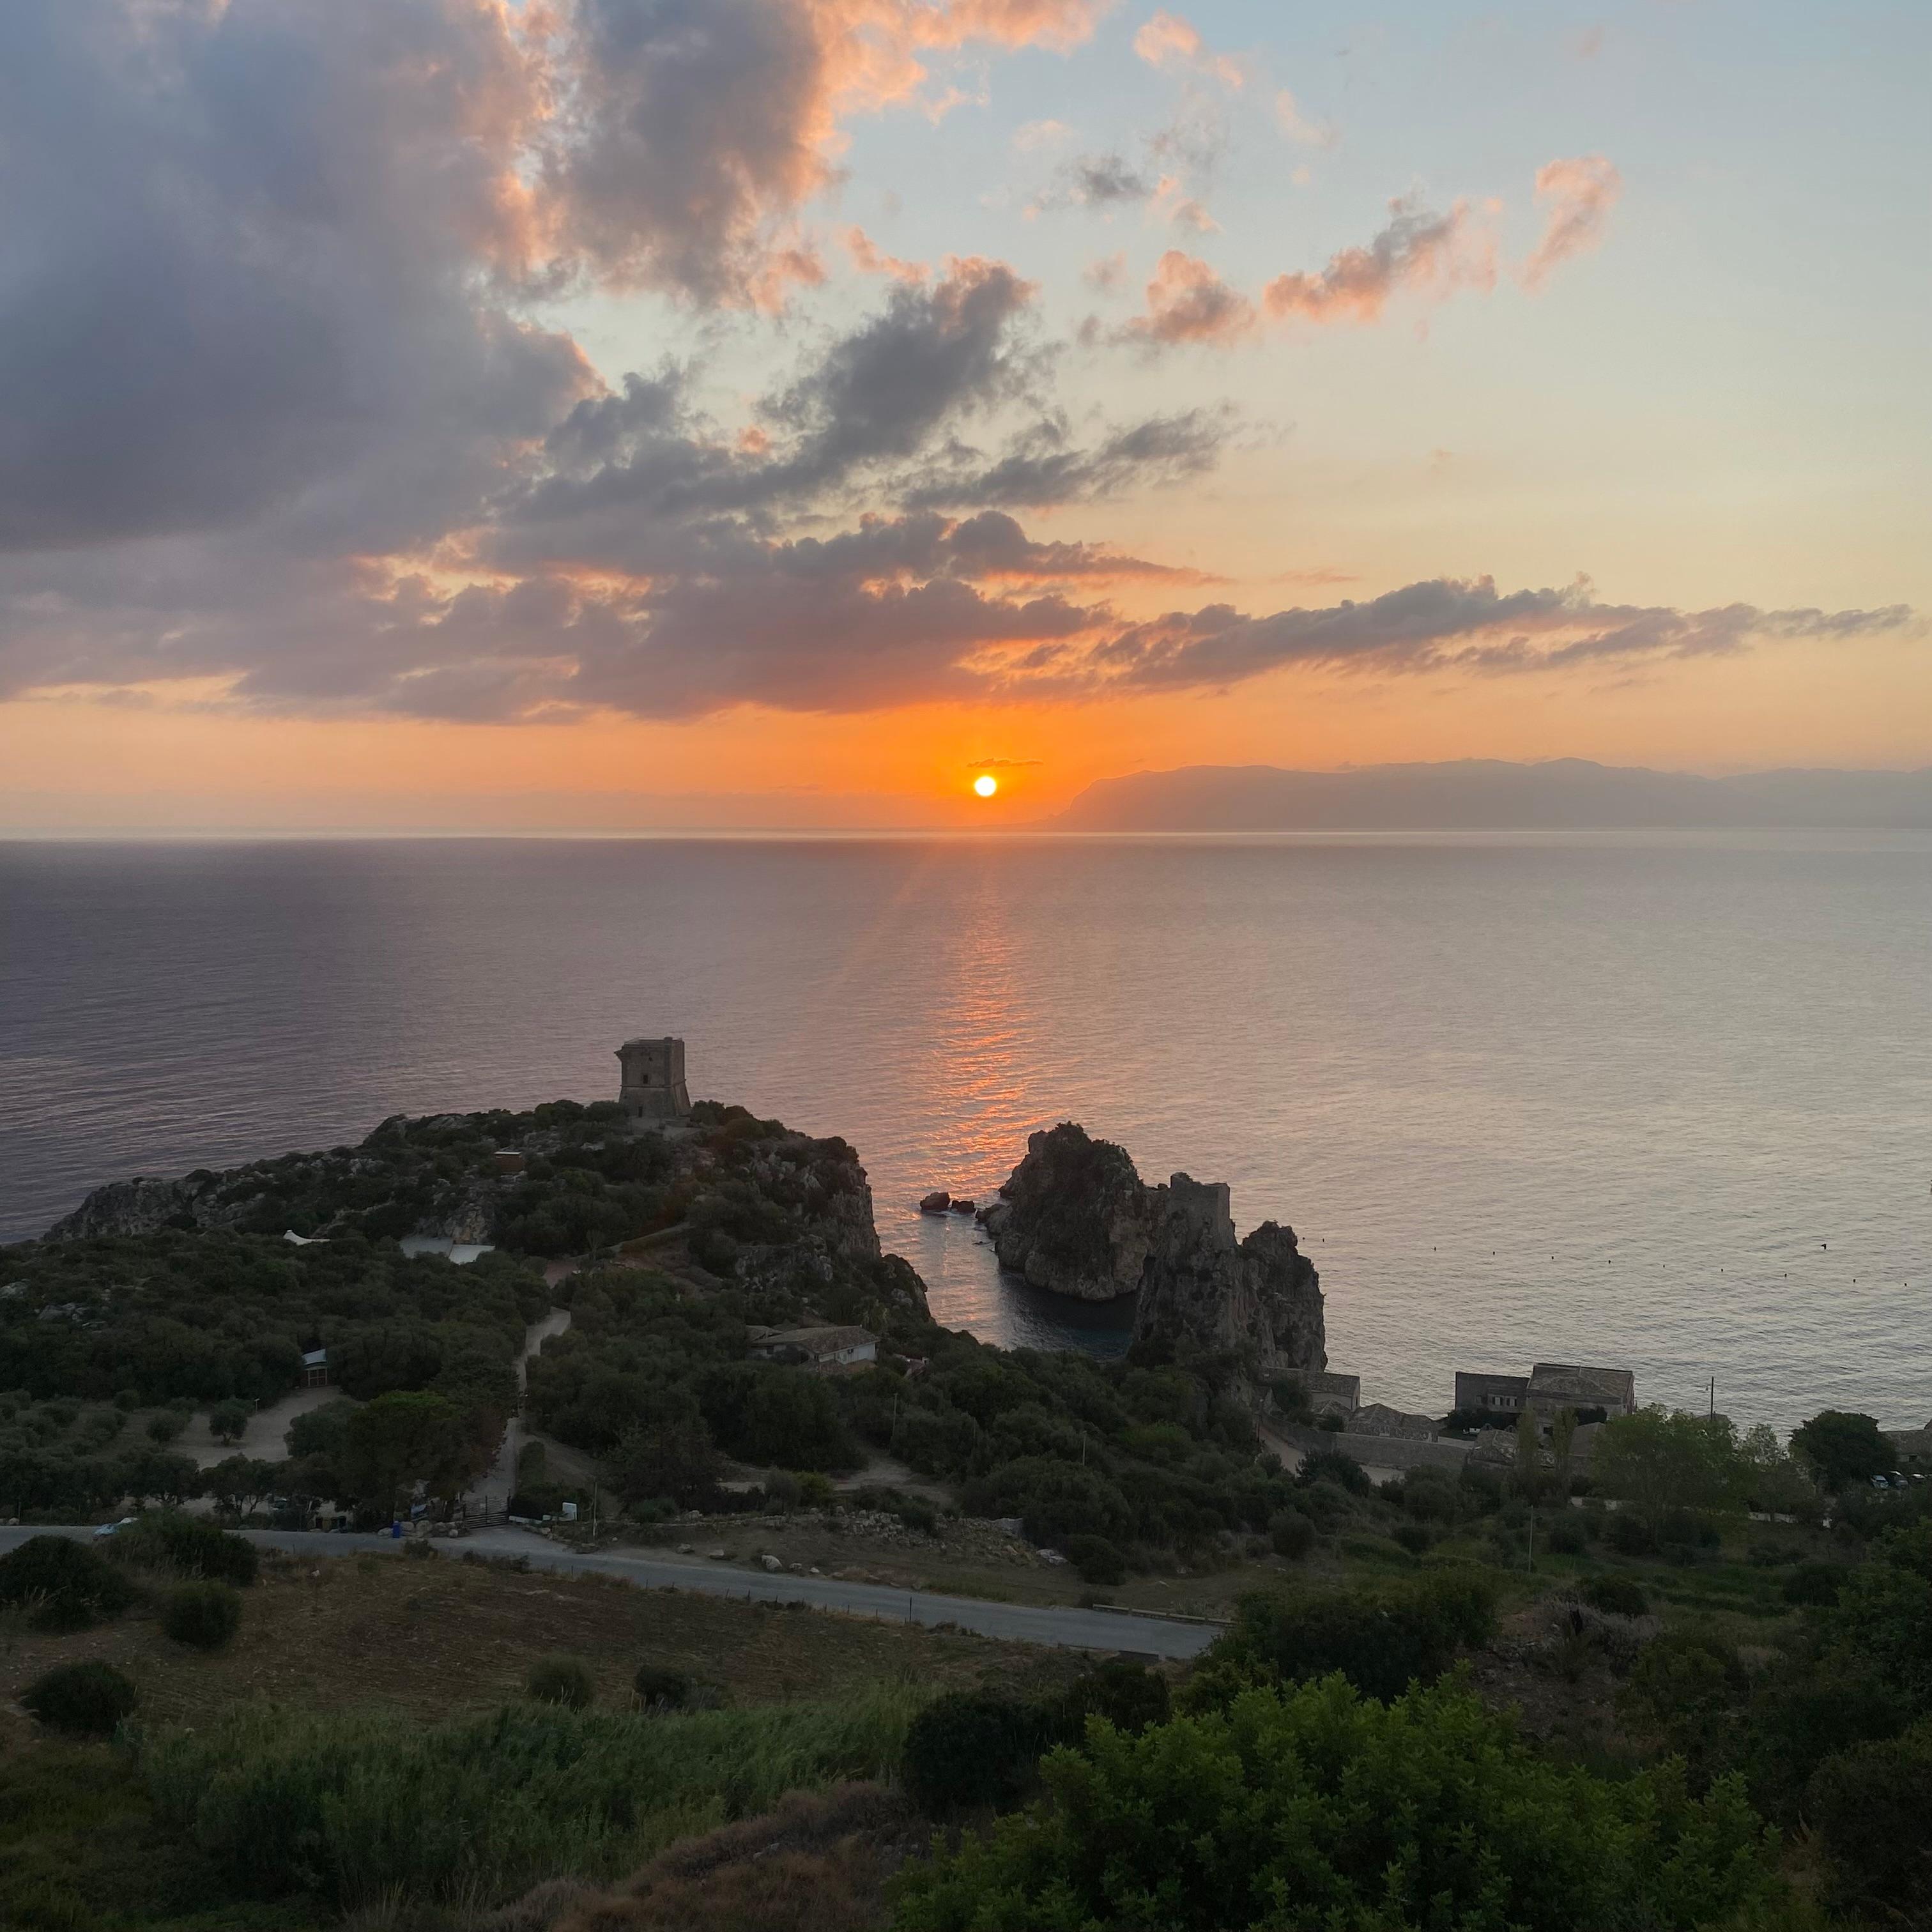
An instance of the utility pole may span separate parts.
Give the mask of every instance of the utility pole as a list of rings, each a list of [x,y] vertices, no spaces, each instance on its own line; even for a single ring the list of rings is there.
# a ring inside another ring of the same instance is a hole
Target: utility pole
[[[1714,1418],[1714,1375],[1710,1378],[1709,1387],[1709,1400],[1707,1413],[1709,1417]]]

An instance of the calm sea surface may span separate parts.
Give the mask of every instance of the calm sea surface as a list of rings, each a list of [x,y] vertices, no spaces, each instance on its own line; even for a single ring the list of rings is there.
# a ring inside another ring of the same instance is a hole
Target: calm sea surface
[[[430,842],[223,845],[0,845],[0,1239],[32,1235],[98,1182],[357,1139],[384,1115],[614,1094],[617,1041],[637,1033],[683,1034],[694,1090],[854,1142],[870,1169],[882,1237],[920,1270],[940,1319],[998,1341],[1118,1347],[1120,1314],[1069,1309],[1001,1278],[970,1224],[920,1218],[912,1204],[928,1187],[989,1196],[1037,1127],[1070,1117],[1128,1147],[1144,1174],[1228,1180],[1241,1228],[1271,1216],[1293,1223],[1323,1274],[1332,1365],[1363,1375],[1365,1397],[1441,1412],[1456,1366],[1520,1371],[1539,1358],[1632,1366],[1642,1399],[1701,1406],[1786,1426],[1824,1405],[1858,1407],[1898,1427],[1932,1415],[1932,842],[1903,838],[1739,842]]]

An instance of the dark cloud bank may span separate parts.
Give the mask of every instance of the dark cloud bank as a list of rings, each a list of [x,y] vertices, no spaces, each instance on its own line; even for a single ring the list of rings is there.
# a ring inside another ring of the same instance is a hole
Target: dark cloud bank
[[[1186,575],[1090,544],[1036,541],[1015,514],[1186,480],[1210,469],[1235,427],[1228,413],[1190,411],[1077,426],[1057,406],[1028,285],[1002,262],[968,259],[892,290],[875,314],[772,384],[749,434],[706,418],[690,371],[667,364],[607,389],[568,336],[539,321],[545,299],[579,287],[650,288],[689,304],[758,307],[819,273],[796,216],[827,179],[822,143],[840,73],[835,8],[800,9],[787,0],[575,0],[541,44],[486,0],[68,0],[0,8],[0,161],[7,185],[0,306],[0,694],[202,676],[232,681],[224,702],[267,710],[514,720],[598,709],[680,718],[740,703],[854,710],[934,697],[1220,687],[1290,664],[1378,672],[1508,672],[1732,652],[1763,637],[1847,638],[1901,622],[1903,612],[1682,611],[1600,604],[1584,588],[1500,593],[1486,581],[1425,583],[1364,603],[1249,617],[1222,604],[1129,624],[1106,601],[1109,585]],[[1006,10],[1048,44],[1078,25],[1079,0]],[[918,16],[931,44],[964,43],[985,8]]]

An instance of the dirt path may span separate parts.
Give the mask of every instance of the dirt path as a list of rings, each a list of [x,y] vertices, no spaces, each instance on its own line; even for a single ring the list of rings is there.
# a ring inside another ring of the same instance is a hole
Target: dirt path
[[[487,1500],[501,1508],[514,1490],[518,1458],[522,1446],[531,1436],[520,1414],[512,1417],[494,1464],[468,1493],[467,1501],[480,1504]],[[528,1360],[540,1352],[545,1340],[568,1330],[572,1320],[569,1310],[554,1306],[527,1328],[517,1370],[520,1393],[526,1385]]]

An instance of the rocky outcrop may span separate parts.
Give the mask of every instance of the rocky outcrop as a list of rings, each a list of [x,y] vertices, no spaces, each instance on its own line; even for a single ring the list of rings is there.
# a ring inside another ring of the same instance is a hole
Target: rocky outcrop
[[[1034,1136],[997,1204],[980,1212],[1001,1262],[1036,1286],[1095,1301],[1138,1293],[1133,1341],[1139,1351],[1166,1358],[1222,1363],[1243,1381],[1263,1381],[1286,1368],[1321,1370],[1327,1364],[1323,1305],[1317,1270],[1300,1251],[1293,1230],[1270,1221],[1238,1240],[1227,1187],[1176,1174],[1166,1187],[1143,1184],[1126,1152],[1070,1123]]]
[[[1027,1156],[1016,1166],[996,1202],[977,1216],[992,1237],[1001,1266],[1021,1275],[1033,1286],[1085,1300],[1106,1301],[1138,1292],[1153,1247],[1159,1218],[1129,1155],[1114,1143],[1090,1138],[1078,1125],[1069,1123],[1030,1136]]]
[[[106,1184],[92,1191],[74,1211],[53,1224],[44,1238],[57,1240],[99,1236],[136,1236],[151,1234],[166,1227],[204,1228],[236,1226],[244,1216],[246,1206],[220,1202],[214,1198],[220,1176],[204,1174],[177,1179],[142,1177]]]

